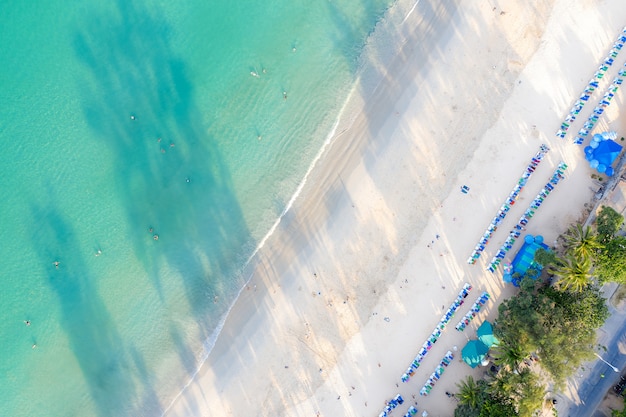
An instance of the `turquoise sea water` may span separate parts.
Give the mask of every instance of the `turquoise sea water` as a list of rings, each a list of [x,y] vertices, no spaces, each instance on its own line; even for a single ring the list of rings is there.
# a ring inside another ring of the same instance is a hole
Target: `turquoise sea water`
[[[243,265],[286,206],[333,125],[354,80],[363,45],[393,0],[350,0],[311,2],[302,0],[149,2],[99,1],[68,2],[53,0],[46,2],[5,1],[0,19],[0,172],[2,176],[0,268],[0,416],[118,416],[159,415],[197,368],[219,321],[244,283]]]

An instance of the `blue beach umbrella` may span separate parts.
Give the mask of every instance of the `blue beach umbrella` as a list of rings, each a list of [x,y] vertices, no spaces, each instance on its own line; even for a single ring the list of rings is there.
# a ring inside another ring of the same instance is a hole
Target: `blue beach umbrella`
[[[478,340],[470,340],[462,350],[462,358],[470,367],[474,368],[480,364],[485,357],[489,349],[482,341]]]
[[[477,335],[480,341],[484,343],[488,348],[499,343],[498,339],[494,336],[493,331],[493,327],[489,321],[484,321],[481,325],[477,330]]]

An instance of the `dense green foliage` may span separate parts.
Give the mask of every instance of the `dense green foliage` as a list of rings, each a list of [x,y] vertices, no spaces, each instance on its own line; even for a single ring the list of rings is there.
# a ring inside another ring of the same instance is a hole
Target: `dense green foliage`
[[[523,277],[514,277],[520,285],[520,291],[513,297],[504,301],[499,307],[499,317],[494,326],[494,332],[500,343],[492,349],[492,359],[500,368],[493,379],[476,381],[470,377],[459,385],[459,404],[455,412],[455,417],[477,416],[481,417],[508,416],[530,417],[535,415],[544,405],[545,389],[528,358],[534,358],[555,384],[557,388],[585,361],[593,359],[596,342],[596,330],[603,325],[609,314],[605,299],[599,293],[597,282],[611,281],[626,284],[626,237],[617,235],[623,222],[623,217],[611,208],[603,207],[597,218],[597,234],[589,227],[574,225],[562,237],[565,243],[559,252],[540,249],[535,253],[535,261],[558,279],[553,286],[536,279],[539,271],[531,271]],[[625,411],[614,415],[618,417],[626,417]]]
[[[585,258],[589,259],[593,258],[602,245],[598,242],[597,237],[588,225],[585,229],[581,224],[572,225],[564,237],[567,251],[577,258]]]
[[[540,247],[535,253],[534,257],[534,261],[540,265],[545,267],[556,264],[558,258],[556,254],[551,250],[546,250]]]
[[[538,376],[527,367],[517,372],[500,372],[492,383],[491,389],[496,392],[506,393],[508,397],[515,402],[519,416],[523,417],[528,416],[532,416],[534,412],[542,408],[544,397],[544,387],[539,383]]]
[[[511,400],[505,395],[503,395],[496,390],[485,380],[476,381],[469,375],[466,380],[458,384],[459,391],[456,396],[459,400],[459,404],[455,411],[454,417],[516,417],[518,414]]]
[[[595,331],[608,316],[608,310],[603,299],[594,287],[586,286],[578,292],[559,291],[551,286],[544,286],[526,278],[522,280],[520,294],[503,302],[499,308],[499,319],[495,328],[496,336],[506,345],[516,344],[525,357],[535,352],[540,358],[540,364],[551,376],[557,384],[561,384],[583,362],[593,357],[593,346],[595,342]]]
[[[519,366],[526,357],[527,354],[518,342],[507,337],[499,340],[500,343],[493,349],[492,354],[495,364],[502,367],[508,371],[515,371],[519,370]]]
[[[606,242],[603,248],[598,255],[595,264],[595,272],[600,282],[616,282],[620,284],[626,284],[626,238],[622,236],[617,236]]]
[[[602,206],[601,210],[596,219],[596,227],[600,242],[605,243],[616,235],[622,225],[624,218],[611,207]]]
[[[577,256],[567,253],[564,258],[559,258],[551,270],[558,278],[557,286],[562,290],[566,291],[569,290],[579,292],[585,289],[591,282],[592,277],[591,272],[592,264],[590,258],[586,257]]]

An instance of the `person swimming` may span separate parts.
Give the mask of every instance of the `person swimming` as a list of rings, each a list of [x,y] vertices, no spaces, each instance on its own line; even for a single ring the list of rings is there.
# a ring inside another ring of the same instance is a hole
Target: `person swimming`
[[[27,325],[25,326],[30,326],[31,323],[30,320],[26,320],[23,322]]]
[[[60,262],[58,261],[54,261],[53,264],[55,267],[55,268],[59,269],[58,268],[60,264]]]
[[[153,238],[156,242],[159,238],[159,235],[158,234],[154,234],[153,237]]]

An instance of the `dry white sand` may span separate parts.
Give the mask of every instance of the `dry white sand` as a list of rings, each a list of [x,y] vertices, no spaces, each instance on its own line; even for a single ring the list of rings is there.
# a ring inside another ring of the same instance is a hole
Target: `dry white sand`
[[[598,187],[579,147],[553,135],[626,22],[626,4],[623,0],[463,1],[421,0],[413,11],[401,0],[387,20],[394,23],[376,47],[349,106],[357,118],[339,125],[339,134],[316,166],[300,197],[257,256],[249,287],[235,304],[213,351],[199,373],[168,411],[167,416],[357,416],[378,416],[386,401],[399,392],[408,401],[392,414],[404,415],[415,394],[419,411],[426,410],[433,416],[451,416],[456,403],[444,395],[469,373],[479,377],[484,371],[454,360],[428,397],[421,397],[418,391],[448,349],[464,346],[483,319],[497,316],[497,304],[514,290],[502,283],[501,274],[485,272],[485,267],[561,159],[568,163],[567,177],[546,200],[528,226],[527,233],[544,235],[550,243],[579,215]],[[542,142],[551,148],[476,265],[468,265],[465,260]],[[409,383],[400,382],[402,375],[465,281],[475,288]],[[453,327],[483,289],[494,298],[463,333]],[[608,75],[571,129],[577,132],[613,77]],[[604,130],[616,117],[624,97],[621,91],[597,127]],[[391,63],[385,55],[390,41],[403,47]],[[378,74],[385,79],[373,93],[366,87]],[[626,59],[624,49],[611,70],[616,72]],[[470,194],[459,192],[462,184],[470,186]]]

